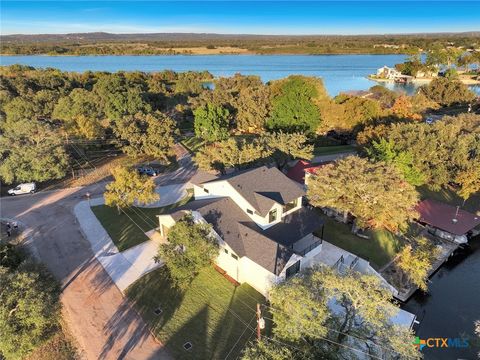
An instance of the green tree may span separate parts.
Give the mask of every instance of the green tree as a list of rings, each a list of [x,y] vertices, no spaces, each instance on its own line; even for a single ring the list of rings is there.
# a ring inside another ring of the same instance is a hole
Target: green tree
[[[313,359],[308,355],[310,354],[298,353],[287,346],[273,340],[265,339],[259,342],[249,342],[243,352],[242,356],[242,360],[306,360]]]
[[[261,137],[262,142],[265,144],[266,148],[271,153],[271,157],[279,168],[284,168],[289,161],[296,159],[305,159],[310,160],[313,156],[313,145],[307,143],[307,138],[305,134],[299,133],[285,133],[280,131],[275,133],[268,133]]]
[[[391,164],[397,168],[403,175],[406,181],[413,185],[418,186],[424,184],[425,179],[418,169],[415,168],[413,164],[413,157],[408,151],[398,151],[395,147],[395,143],[391,140],[387,140],[381,137],[380,141],[373,141],[371,147],[366,149],[367,154],[373,161],[382,161],[388,164]]]
[[[340,273],[329,267],[315,266],[273,288],[271,294],[273,300],[271,307],[274,324],[273,342],[290,344],[295,349],[314,358],[345,359],[358,359],[365,355],[360,352],[366,352],[373,357],[411,358],[416,359],[421,357],[419,352],[412,346],[413,332],[406,327],[393,324],[392,317],[400,310],[392,302],[392,296],[389,290],[383,286],[379,278],[374,275],[366,275],[350,270]],[[253,348],[261,355],[270,353],[281,360],[283,355],[269,345],[265,345],[266,349]]]
[[[144,155],[152,156],[159,159],[166,160],[173,155],[173,148],[175,141],[174,136],[176,132],[175,123],[171,118],[164,114],[158,111],[147,115],[141,113],[126,116],[115,122],[114,132],[120,139],[125,141],[127,145],[122,146],[122,150],[130,156],[134,158]]]
[[[105,203],[108,206],[116,206],[120,214],[122,208],[129,207],[137,203],[140,204],[147,204],[155,201],[159,199],[159,195],[155,191],[155,184],[152,178],[140,175],[134,170],[130,170],[124,167],[116,167],[112,169],[114,181],[106,185],[106,192],[104,193]]]
[[[428,98],[433,101],[444,106],[449,106],[455,104],[467,103],[473,101],[477,96],[464,84],[459,80],[454,79],[452,80],[444,77],[440,77],[433,80],[428,84],[423,86],[420,91]]]
[[[406,227],[409,221],[416,217],[416,213],[413,209],[418,202],[418,194],[413,186],[404,180],[402,175],[393,167],[383,162],[372,163],[365,159],[354,156],[350,156],[327,165],[309,179],[307,194],[312,205],[316,206],[333,208],[341,212],[350,213],[356,218],[354,223],[362,228],[383,228],[395,232]]]
[[[316,283],[312,283],[311,275],[303,277],[294,277],[287,281],[276,286],[271,290],[270,295],[271,311],[275,322],[274,333],[277,337],[287,341],[298,341],[304,339],[326,336],[327,332],[325,324],[329,314],[323,289],[318,287]]]
[[[203,146],[195,155],[194,160],[202,170],[217,170],[224,173],[227,168],[234,168],[238,170],[252,166],[268,158],[272,153],[270,149],[266,147],[266,143],[258,138],[252,140],[237,138],[231,138],[220,142]]]
[[[16,271],[10,271],[0,266],[0,334],[0,353],[8,359],[21,359],[34,349],[49,339],[57,330],[59,326],[60,310],[59,296],[60,292],[59,285],[44,267],[28,263],[20,266]]]
[[[98,101],[95,94],[84,89],[79,88],[75,89],[67,96],[60,98],[53,111],[53,118],[64,121],[67,132],[76,135],[82,136],[88,139],[91,139],[99,137],[103,135],[103,130],[101,123],[102,114],[97,103]]]
[[[212,141],[222,140],[228,138],[229,134],[229,122],[228,118],[229,114],[228,110],[220,106],[208,104],[196,109],[193,111],[195,119],[194,124],[195,135],[205,140]]]
[[[320,112],[313,100],[319,96],[317,88],[303,77],[299,76],[291,76],[281,82],[278,92],[272,92],[272,107],[270,117],[267,121],[267,128],[274,131],[297,132],[308,132],[312,133],[316,131],[320,123]]]
[[[237,130],[246,133],[258,133],[264,131],[266,123],[266,119],[268,118],[271,106],[270,92],[269,87],[262,84],[257,87],[248,87],[240,90],[236,104],[237,108],[236,125]]]
[[[404,247],[399,254],[396,260],[395,264],[401,271],[401,277],[400,282],[403,287],[405,284],[405,277],[412,283],[425,291],[427,290],[428,271],[432,268],[432,263],[438,254],[438,250],[433,242],[426,238],[422,237],[421,238],[415,239],[414,246],[409,245]]]
[[[211,225],[199,222],[195,222],[191,214],[185,216],[169,229],[167,237],[168,242],[160,245],[156,261],[164,261],[167,268],[174,283],[178,288],[183,289],[187,286],[202,269],[210,265],[214,259],[218,254],[218,244],[211,231]]]
[[[39,120],[31,119],[21,119],[14,122],[7,120],[0,129],[3,133],[0,139],[0,176],[6,184],[16,181],[46,181],[52,179],[58,179],[64,177],[68,164],[68,157],[64,148],[62,139],[55,130],[55,128],[47,123]]]

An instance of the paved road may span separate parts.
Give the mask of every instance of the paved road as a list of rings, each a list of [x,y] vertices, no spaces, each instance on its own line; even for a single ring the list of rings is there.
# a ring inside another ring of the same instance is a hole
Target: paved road
[[[94,258],[89,244],[81,234],[73,212],[73,207],[88,190],[95,194],[100,194],[103,190],[101,185],[87,189],[67,189],[1,199],[1,216],[18,219],[21,223],[33,229],[32,246],[39,259],[44,262],[61,282],[63,287],[62,298],[64,316],[73,334],[78,341],[84,357],[90,359],[167,359],[171,358],[161,344],[157,342],[149,332],[141,317],[133,310],[98,261]]]

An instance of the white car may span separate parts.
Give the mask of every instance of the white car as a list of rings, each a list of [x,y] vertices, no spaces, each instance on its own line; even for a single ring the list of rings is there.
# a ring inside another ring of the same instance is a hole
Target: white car
[[[12,196],[23,194],[31,193],[32,195],[36,190],[36,184],[34,183],[22,183],[24,184],[20,184],[14,188],[8,190],[8,194]]]

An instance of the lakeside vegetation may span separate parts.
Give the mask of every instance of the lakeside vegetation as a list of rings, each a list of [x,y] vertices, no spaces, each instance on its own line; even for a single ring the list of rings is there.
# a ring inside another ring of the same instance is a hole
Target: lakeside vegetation
[[[474,31],[470,33],[416,34],[406,35],[326,35],[296,36],[250,35],[194,34],[120,34],[94,33],[59,35],[9,35],[1,36],[2,46],[1,55],[141,55],[210,54],[365,54],[406,54],[429,48],[433,46],[454,46],[466,48],[478,47],[480,43],[480,35]]]

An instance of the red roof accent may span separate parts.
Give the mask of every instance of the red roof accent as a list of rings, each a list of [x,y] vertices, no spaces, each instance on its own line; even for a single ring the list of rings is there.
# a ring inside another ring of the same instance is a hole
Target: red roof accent
[[[305,182],[305,172],[314,173],[318,169],[322,167],[331,162],[326,162],[319,164],[312,164],[308,161],[303,160],[299,160],[293,167],[289,169],[286,175],[291,179],[303,185]]]
[[[459,209],[456,216],[457,208],[455,207],[444,203],[429,199],[426,199],[419,203],[416,208],[420,215],[419,221],[448,232],[455,235],[464,235],[477,226],[480,225],[480,217],[464,210]]]

